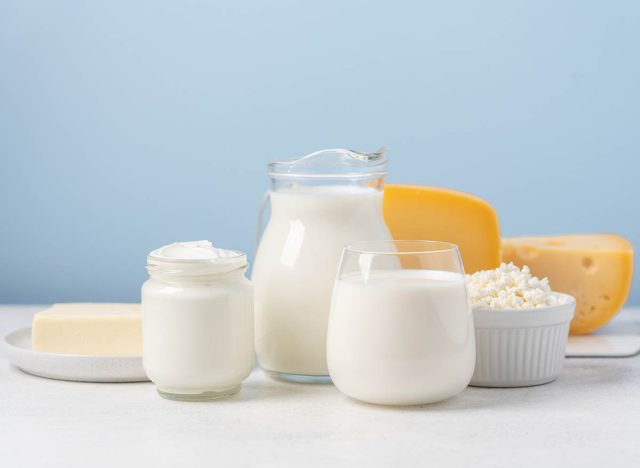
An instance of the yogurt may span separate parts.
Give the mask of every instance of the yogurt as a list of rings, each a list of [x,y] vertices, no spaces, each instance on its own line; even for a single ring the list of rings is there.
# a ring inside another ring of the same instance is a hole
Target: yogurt
[[[175,260],[179,261],[194,260],[216,260],[226,258],[231,258],[238,257],[238,253],[234,251],[226,250],[214,247],[211,242],[204,240],[199,241],[181,242],[175,242],[166,246],[157,249],[150,253],[150,256],[159,260]]]
[[[473,373],[475,361],[475,339],[472,313],[466,294],[464,276],[458,273],[430,270],[399,269],[372,271],[365,277],[360,272],[337,279],[332,303],[328,337],[328,367],[333,383],[344,393],[363,402],[391,405],[408,405],[430,403],[448,398],[462,391],[468,384]]]
[[[252,371],[254,358],[253,330],[253,292],[251,284],[244,275],[247,267],[246,255],[240,252],[215,248],[209,241],[174,243],[151,252],[147,259],[150,278],[142,287],[143,331],[143,360],[145,371],[163,397],[181,400],[205,400],[230,395],[238,391],[241,383]]]

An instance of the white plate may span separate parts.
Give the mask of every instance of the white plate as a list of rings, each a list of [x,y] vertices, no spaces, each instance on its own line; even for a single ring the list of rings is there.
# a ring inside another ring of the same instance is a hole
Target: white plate
[[[144,371],[142,361],[142,356],[103,356],[58,354],[33,351],[31,341],[31,327],[18,329],[6,336],[4,340],[6,353],[10,361],[17,367],[30,374],[53,379],[86,382],[140,382],[149,380]]]
[[[637,355],[640,351],[640,308],[635,307],[625,307],[609,324],[589,335],[569,336],[566,353],[566,357],[627,357]]]

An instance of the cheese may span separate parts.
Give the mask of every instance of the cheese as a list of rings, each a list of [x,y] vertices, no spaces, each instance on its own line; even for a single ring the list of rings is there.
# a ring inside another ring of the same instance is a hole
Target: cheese
[[[87,355],[142,355],[142,316],[139,304],[108,304],[71,303],[73,304],[57,304],[36,314],[33,319],[32,334],[32,346],[34,351],[66,354]]]
[[[458,244],[466,273],[473,273],[480,270],[489,270],[497,268],[500,264],[500,235],[497,214],[490,204],[477,197],[453,190],[424,186],[390,185],[385,186],[383,207],[385,220],[393,238],[399,240],[435,240]]]
[[[550,237],[522,237],[503,239],[502,248],[502,257],[504,262],[512,262],[519,266],[528,265],[533,274],[540,277],[547,277],[553,290],[563,292],[574,296],[576,300],[576,314],[571,324],[570,333],[575,334],[588,333],[600,327],[610,320],[624,305],[630,290],[633,266],[633,250],[631,244],[622,237],[611,234],[587,234]]]
[[[547,278],[539,278],[532,276],[528,267],[524,266],[520,269],[512,263],[502,263],[499,268],[492,270],[486,270],[477,272],[472,275],[466,275],[466,284],[468,294],[472,307],[496,310],[512,310],[541,308],[553,306],[563,303],[558,295],[553,294]]]

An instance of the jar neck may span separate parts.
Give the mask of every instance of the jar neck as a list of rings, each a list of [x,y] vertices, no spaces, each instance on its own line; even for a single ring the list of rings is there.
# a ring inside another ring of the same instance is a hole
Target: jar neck
[[[150,279],[166,284],[176,286],[205,286],[218,284],[230,281],[237,281],[243,279],[246,271],[247,267],[243,267],[236,270],[218,273],[213,273],[197,275],[190,275],[180,274],[162,271],[148,271]]]
[[[164,283],[178,285],[207,285],[237,279],[243,277],[248,265],[245,253],[234,257],[215,259],[196,259],[184,260],[164,259],[151,255],[147,256],[147,268],[150,278]]]

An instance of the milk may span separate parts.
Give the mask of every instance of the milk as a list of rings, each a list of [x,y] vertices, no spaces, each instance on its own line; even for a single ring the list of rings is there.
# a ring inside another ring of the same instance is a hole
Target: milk
[[[337,281],[332,303],[328,337],[328,366],[333,383],[343,392],[356,399],[377,404],[406,405],[435,402],[455,395],[467,386],[473,373],[475,361],[475,340],[472,312],[468,303],[463,274],[441,271],[399,269],[384,271],[372,271],[366,277],[359,273],[345,276]]]
[[[316,186],[274,191],[270,193],[272,214],[257,251],[252,278],[255,289],[256,350],[261,368],[277,373],[322,376],[328,374],[326,359],[326,332],[332,292],[342,250],[346,243],[358,240],[371,239],[387,240],[391,238],[382,216],[382,192],[373,188],[342,186]]]

